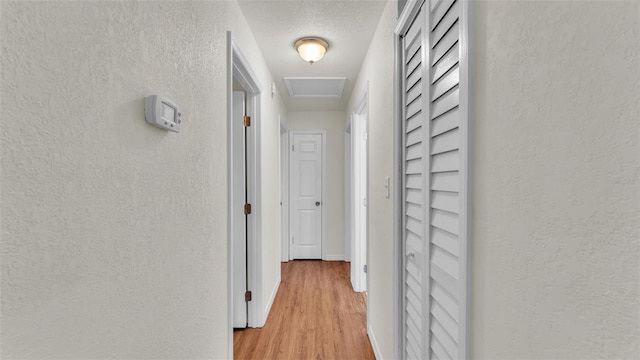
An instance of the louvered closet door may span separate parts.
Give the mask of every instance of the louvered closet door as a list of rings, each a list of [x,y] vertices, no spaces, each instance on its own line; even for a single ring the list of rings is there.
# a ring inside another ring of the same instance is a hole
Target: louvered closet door
[[[461,69],[466,73],[466,62],[461,63],[462,46],[467,44],[461,40],[462,30],[462,0],[426,1],[403,38],[404,54],[403,124],[404,136],[404,245],[405,249],[404,340],[405,357],[411,359],[454,359],[466,357],[466,290],[467,284],[466,237],[467,226],[466,161],[467,127],[466,104],[461,103]]]
[[[425,24],[421,11],[403,38],[403,71],[404,75],[403,94],[403,176],[404,185],[403,212],[403,230],[404,246],[406,254],[404,268],[404,333],[405,355],[407,359],[425,359],[423,340],[427,335],[425,331],[427,318],[423,316],[426,303],[427,276],[426,265],[427,241],[425,221],[426,191],[426,169],[427,147],[424,123],[425,119],[423,99],[424,95],[425,62],[426,52],[424,46],[423,32]]]

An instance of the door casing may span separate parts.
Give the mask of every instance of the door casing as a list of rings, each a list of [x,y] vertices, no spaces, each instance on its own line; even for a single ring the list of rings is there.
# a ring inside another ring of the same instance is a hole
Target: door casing
[[[231,234],[233,243],[232,247],[233,277],[233,288],[234,328],[243,328],[247,327],[248,305],[245,299],[245,292],[247,288],[247,266],[246,262],[247,256],[247,215],[240,215],[243,211],[242,206],[245,202],[246,192],[246,177],[245,150],[243,118],[245,114],[246,91],[233,91],[233,122],[231,126],[231,143],[232,150],[231,155],[233,160],[231,166],[230,178],[231,190],[230,213],[229,218],[232,223]]]
[[[368,180],[368,140],[361,137],[368,132],[368,82],[359,98],[356,108],[351,118],[351,143],[352,149],[351,153],[352,163],[351,182],[350,187],[352,191],[351,196],[352,197],[350,218],[352,221],[350,225],[351,231],[351,255],[352,259],[351,274],[351,280],[354,291],[359,292],[368,291],[368,278],[363,268],[368,262],[368,233],[369,205],[363,206],[362,200],[369,201]],[[355,169],[359,164],[364,170],[364,174],[360,173],[362,169]]]
[[[280,120],[280,133],[281,157],[280,161],[281,171],[281,235],[281,261],[286,262],[290,260],[289,249],[289,241],[290,237],[289,232],[289,223],[290,219],[289,208],[290,203],[289,200],[289,134],[287,129]]]
[[[256,200],[261,198],[261,155],[259,150],[261,145],[261,110],[260,98],[261,88],[257,77],[251,68],[250,63],[244,56],[229,31],[227,35],[227,131],[227,168],[228,196],[227,237],[228,305],[229,355],[233,355],[233,298],[232,294],[234,274],[233,267],[231,228],[232,224],[231,217],[234,212],[231,195],[235,185],[231,181],[231,170],[235,160],[232,151],[233,138],[231,135],[233,79],[237,80],[246,91],[247,115],[251,117],[251,126],[247,136],[248,146],[247,150],[248,164],[247,170],[248,174],[247,187],[248,202],[252,205],[252,213],[247,220],[247,252],[248,256],[247,273],[247,288],[252,291],[252,299],[248,304],[248,327],[262,327],[266,320],[263,304],[262,250],[261,231],[261,204]]]
[[[354,222],[351,209],[352,207],[352,193],[351,189],[352,175],[352,165],[353,161],[352,157],[351,144],[352,120],[350,119],[345,128],[344,140],[345,156],[344,160],[345,160],[344,172],[345,176],[344,183],[344,203],[345,225],[345,233],[344,237],[345,241],[345,253],[344,262],[352,262],[352,251],[351,249],[353,245],[352,227]]]

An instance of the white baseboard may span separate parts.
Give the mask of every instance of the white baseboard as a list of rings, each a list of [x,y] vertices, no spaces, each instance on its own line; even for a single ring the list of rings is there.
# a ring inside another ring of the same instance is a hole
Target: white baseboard
[[[265,322],[266,324],[266,321],[270,312],[271,308],[273,304],[279,288],[279,286],[281,282],[281,276],[279,276],[273,289],[270,297],[265,308],[264,316]]]
[[[329,261],[344,261],[344,254],[339,254],[341,255],[325,255],[325,258],[322,260]]]
[[[373,332],[372,328],[369,326],[367,326],[367,332],[376,360],[381,360],[382,358],[378,344]]]

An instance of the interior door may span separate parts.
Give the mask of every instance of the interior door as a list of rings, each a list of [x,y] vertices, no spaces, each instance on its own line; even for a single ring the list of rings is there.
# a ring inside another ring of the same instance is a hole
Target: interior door
[[[354,191],[353,195],[354,241],[354,252],[351,270],[352,272],[352,284],[354,291],[359,292],[367,291],[366,285],[367,285],[365,268],[367,264],[367,239],[368,219],[367,212],[368,202],[367,150],[367,118],[366,114],[354,114],[352,126],[353,136],[352,147],[353,145],[353,185]]]
[[[244,213],[247,192],[246,181],[246,129],[244,125],[244,116],[246,112],[245,99],[245,93],[236,90],[233,94],[232,121],[232,155],[234,159],[231,179],[232,185],[232,192],[231,217],[232,226],[233,286],[233,328],[243,328],[247,327],[248,306],[244,296],[247,289],[247,217]]]
[[[297,259],[322,259],[322,171],[323,167],[322,134],[318,133],[309,134],[293,133],[292,138],[292,169],[291,173],[292,235],[292,258]]]
[[[422,317],[427,299],[425,295],[428,276],[426,258],[427,252],[425,202],[426,183],[424,174],[426,163],[423,118],[423,105],[421,101],[423,91],[424,65],[426,52],[423,41],[424,18],[424,8],[419,13],[403,38],[403,76],[405,80],[403,86],[403,216],[403,243],[405,251],[404,268],[403,320],[404,328],[404,359],[429,359],[424,345],[428,334],[426,317]]]
[[[403,233],[402,237],[405,254],[403,265],[403,358],[414,359],[467,358],[467,296],[468,276],[467,253],[469,208],[468,185],[468,102],[466,97],[468,86],[468,56],[466,0],[431,0],[424,3],[413,22],[402,36],[402,117]]]

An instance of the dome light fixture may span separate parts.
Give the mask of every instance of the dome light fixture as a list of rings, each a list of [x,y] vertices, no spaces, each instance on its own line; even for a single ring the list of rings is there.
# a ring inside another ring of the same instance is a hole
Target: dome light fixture
[[[295,42],[294,46],[301,57],[303,59],[311,64],[320,60],[325,54],[329,48],[329,44],[325,40],[318,38],[301,38]]]

